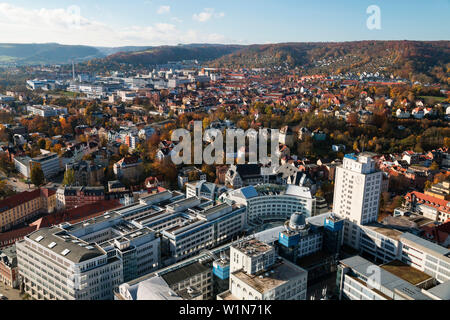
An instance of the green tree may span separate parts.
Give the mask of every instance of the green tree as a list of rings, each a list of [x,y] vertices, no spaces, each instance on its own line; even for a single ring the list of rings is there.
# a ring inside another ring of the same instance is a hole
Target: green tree
[[[44,181],[44,174],[41,167],[37,165],[36,165],[32,167],[30,175],[31,175],[31,180],[34,185],[39,187],[39,186],[43,185]]]
[[[75,182],[75,171],[73,169],[69,169],[65,171],[63,182],[62,184],[65,186],[70,186],[74,184]]]

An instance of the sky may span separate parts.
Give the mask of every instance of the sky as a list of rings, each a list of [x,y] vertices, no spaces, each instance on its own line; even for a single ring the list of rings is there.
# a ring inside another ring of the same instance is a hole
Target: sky
[[[113,47],[122,46],[140,46],[173,45],[191,43],[257,44],[289,42],[315,42],[373,40],[449,40],[450,30],[450,0],[261,0],[59,0],[20,0],[8,1],[0,0],[0,43],[55,43]],[[379,11],[367,10],[376,5]]]

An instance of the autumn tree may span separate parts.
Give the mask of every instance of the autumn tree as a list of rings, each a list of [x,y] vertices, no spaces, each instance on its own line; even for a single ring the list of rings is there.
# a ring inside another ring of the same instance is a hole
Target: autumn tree
[[[75,172],[73,169],[69,169],[65,171],[64,176],[63,183],[61,183],[65,186],[69,186],[74,185],[75,181]]]
[[[128,145],[123,144],[123,145],[120,146],[119,150],[119,154],[124,157],[127,155],[128,155],[129,151],[129,149]]]
[[[45,177],[41,167],[38,165],[34,165],[31,170],[30,175],[31,181],[35,186],[39,187],[44,184]]]

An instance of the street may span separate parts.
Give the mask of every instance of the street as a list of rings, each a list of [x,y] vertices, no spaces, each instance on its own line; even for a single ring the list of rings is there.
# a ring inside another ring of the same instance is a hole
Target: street
[[[14,289],[7,287],[1,282],[0,283],[0,294],[2,294],[8,298],[8,300],[23,300],[21,296],[20,297],[20,292],[18,289]]]

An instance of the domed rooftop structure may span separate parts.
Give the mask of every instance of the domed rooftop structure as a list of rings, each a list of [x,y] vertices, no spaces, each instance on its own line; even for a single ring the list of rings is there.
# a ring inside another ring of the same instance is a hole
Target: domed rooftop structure
[[[294,230],[304,229],[306,225],[306,221],[303,213],[295,213],[290,217],[289,227]]]

